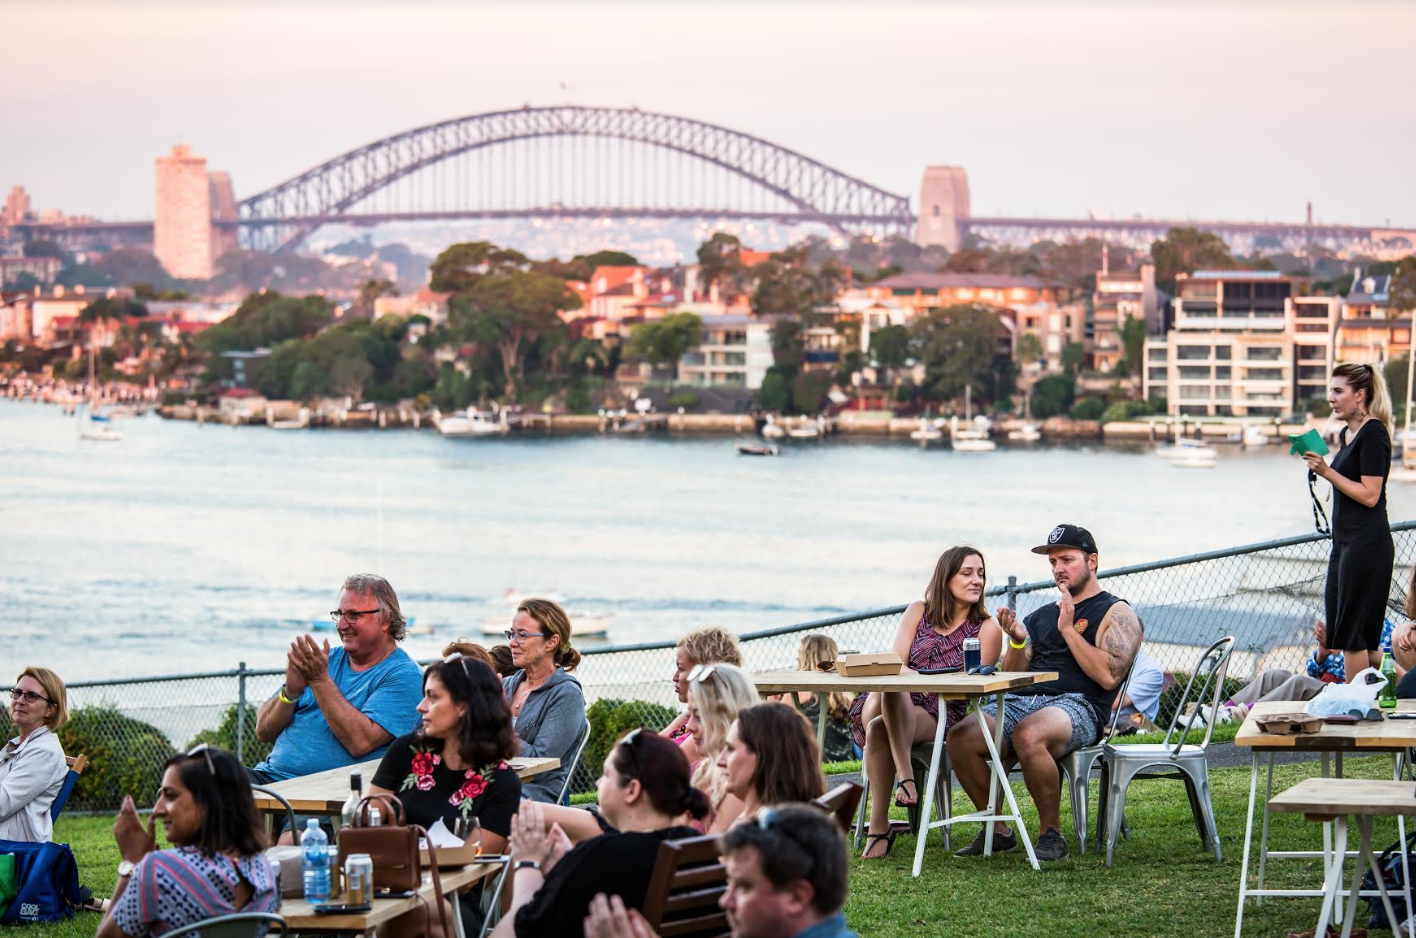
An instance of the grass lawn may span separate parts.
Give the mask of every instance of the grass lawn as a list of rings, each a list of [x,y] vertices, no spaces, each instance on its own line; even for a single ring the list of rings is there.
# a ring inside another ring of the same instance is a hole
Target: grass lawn
[[[1249,778],[1247,767],[1212,771],[1213,794],[1225,859],[1219,863],[1202,851],[1181,784],[1164,781],[1144,781],[1133,784],[1126,809],[1132,835],[1118,844],[1114,869],[1107,870],[1100,854],[1078,855],[1069,812],[1064,807],[1062,822],[1074,854],[1033,873],[1022,851],[990,858],[953,859],[932,836],[920,879],[909,878],[915,838],[900,836],[889,858],[879,861],[853,860],[847,919],[864,938],[960,935],[996,938],[1096,938],[1100,936],[1223,936],[1232,934]],[[119,858],[111,837],[112,817],[65,816],[56,825],[55,838],[71,844],[79,861],[80,881],[102,896],[111,891]],[[1277,936],[1315,926],[1319,905],[1318,899],[1272,899],[1246,909],[1244,935]],[[1292,815],[1274,815],[1271,833],[1273,849],[1312,849],[1320,840],[1320,827]],[[1305,888],[1319,883],[1317,861],[1277,860],[1269,862],[1268,885]],[[34,926],[17,933],[51,936],[92,936],[100,919],[95,913],[83,913],[68,922]],[[1390,778],[1390,758],[1379,756],[1345,760],[1345,774],[1351,777]],[[1276,791],[1317,773],[1316,762],[1275,768]],[[1381,848],[1396,839],[1395,821],[1378,820],[1375,839]],[[1036,818],[1024,789],[1014,786],[1035,838]],[[978,829],[961,824],[955,846],[964,845]],[[956,811],[969,810],[961,793],[956,793]],[[1366,903],[1359,908],[1359,925],[1366,925]]]

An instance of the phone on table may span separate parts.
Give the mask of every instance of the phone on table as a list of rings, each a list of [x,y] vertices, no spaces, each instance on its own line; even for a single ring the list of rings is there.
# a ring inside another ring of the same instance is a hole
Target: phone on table
[[[346,903],[319,903],[311,905],[316,915],[354,914],[368,912],[373,908],[368,902],[352,904]]]
[[[962,666],[952,666],[954,667],[931,668],[924,668],[918,669],[917,673],[924,675],[931,675],[957,673],[963,670]]]
[[[388,899],[410,898],[414,896],[416,892],[409,890],[403,890],[399,891],[389,890],[376,890],[373,894],[375,898]]]

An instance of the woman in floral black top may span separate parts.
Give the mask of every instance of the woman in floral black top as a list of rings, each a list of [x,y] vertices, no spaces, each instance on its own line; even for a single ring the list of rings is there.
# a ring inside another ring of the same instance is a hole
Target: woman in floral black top
[[[408,821],[428,828],[441,818],[449,831],[455,831],[458,819],[476,816],[482,828],[482,852],[501,854],[520,800],[521,782],[505,761],[516,754],[516,739],[500,681],[488,666],[473,657],[454,655],[428,667],[424,677],[424,696],[418,708],[424,724],[417,732],[393,740],[373,777],[370,794],[389,793],[401,799]]]

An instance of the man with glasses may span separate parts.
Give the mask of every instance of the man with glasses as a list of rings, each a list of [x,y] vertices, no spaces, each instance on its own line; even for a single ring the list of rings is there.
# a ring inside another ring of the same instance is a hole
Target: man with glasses
[[[329,614],[336,621],[340,645],[332,649],[328,640],[320,643],[306,633],[291,643],[284,685],[259,708],[256,731],[259,740],[275,743],[268,757],[249,772],[256,782],[267,783],[310,774],[381,756],[393,738],[412,732],[418,721],[417,707],[422,697],[422,674],[415,661],[397,645],[406,635],[406,624],[392,586],[380,576],[364,574],[349,577],[343,585],[338,607]]]

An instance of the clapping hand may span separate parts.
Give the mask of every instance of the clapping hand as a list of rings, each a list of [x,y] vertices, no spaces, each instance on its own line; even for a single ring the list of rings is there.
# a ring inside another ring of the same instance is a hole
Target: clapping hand
[[[292,644],[288,655],[287,678],[287,690],[289,695],[293,696],[303,691],[306,686],[318,683],[328,678],[328,670],[330,646],[327,638],[321,646],[311,635],[299,635]],[[292,670],[294,672],[295,684],[291,684]]]
[[[593,898],[589,906],[589,913],[584,922],[584,935],[588,938],[658,938],[638,910],[626,909],[622,899],[617,895],[608,898],[601,892]]]
[[[146,826],[141,822],[131,796],[125,796],[114,824],[114,838],[122,858],[135,863],[139,862],[146,854],[155,850],[155,816],[150,815]]]

